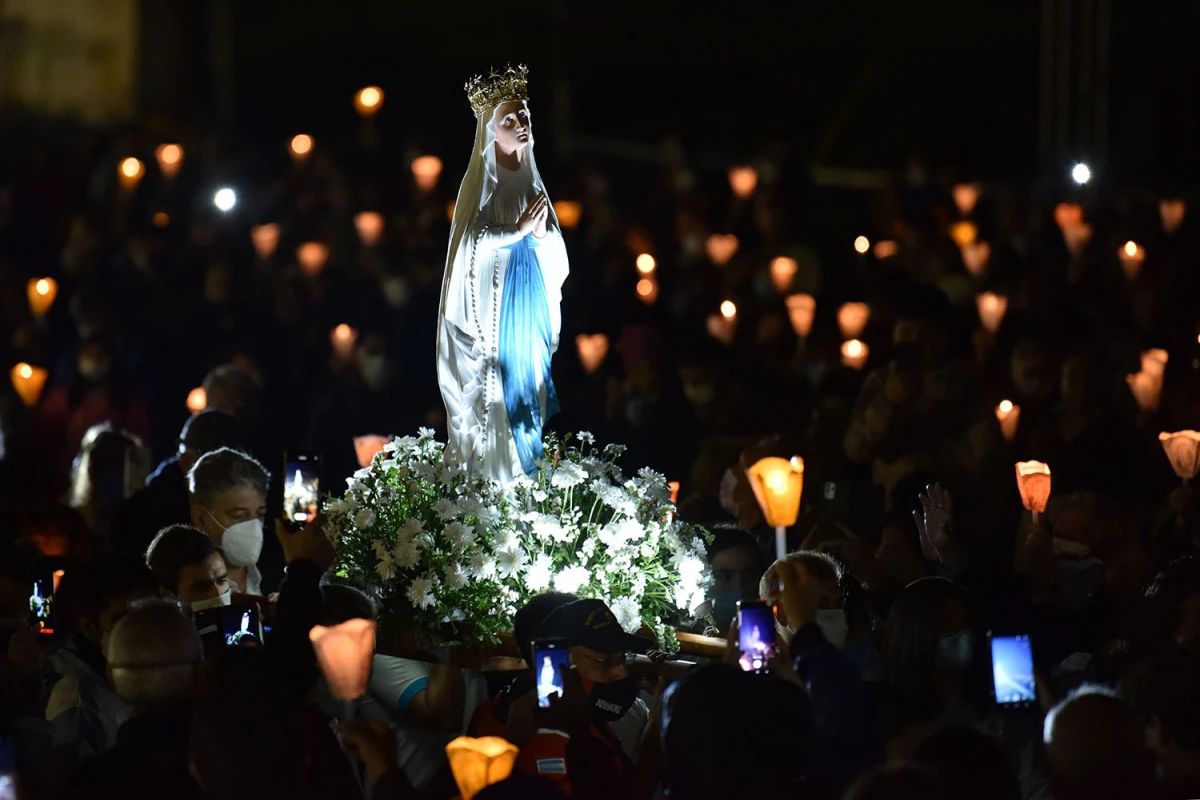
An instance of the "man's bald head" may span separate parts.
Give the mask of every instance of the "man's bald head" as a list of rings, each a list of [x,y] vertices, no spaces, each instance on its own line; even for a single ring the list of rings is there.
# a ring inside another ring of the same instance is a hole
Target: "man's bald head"
[[[1046,716],[1044,736],[1048,766],[1056,797],[1076,797],[1081,796],[1110,797],[1133,796],[1143,787],[1149,763],[1145,749],[1143,728],[1136,710],[1106,686],[1083,686],[1071,694]]]
[[[148,601],[137,606],[119,621],[112,631],[108,653],[109,671],[113,686],[124,701],[139,711],[162,706],[189,699],[194,692],[203,652],[200,640],[194,625],[176,605],[162,601]]]

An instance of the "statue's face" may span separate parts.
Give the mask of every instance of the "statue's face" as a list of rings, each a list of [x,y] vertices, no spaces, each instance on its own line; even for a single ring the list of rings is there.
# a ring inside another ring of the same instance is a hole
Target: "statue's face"
[[[504,152],[516,152],[528,146],[531,140],[531,130],[528,109],[523,101],[509,101],[498,106],[495,112],[495,123],[496,145]]]

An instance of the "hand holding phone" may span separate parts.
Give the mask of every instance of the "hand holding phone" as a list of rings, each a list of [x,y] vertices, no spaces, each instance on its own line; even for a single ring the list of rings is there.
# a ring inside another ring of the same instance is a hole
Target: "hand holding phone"
[[[564,640],[555,638],[533,640],[532,647],[534,657],[533,670],[539,708],[550,708],[550,697],[555,696],[561,698],[564,692],[562,669],[570,669],[570,659],[568,649]]]
[[[767,602],[760,600],[738,602],[738,646],[740,653],[738,662],[743,670],[763,674],[769,670],[769,663],[776,655],[776,641],[773,610]]]
[[[1031,643],[1029,635],[996,636],[989,633],[993,680],[993,690],[996,706],[1002,709],[1027,708],[1038,702]]]

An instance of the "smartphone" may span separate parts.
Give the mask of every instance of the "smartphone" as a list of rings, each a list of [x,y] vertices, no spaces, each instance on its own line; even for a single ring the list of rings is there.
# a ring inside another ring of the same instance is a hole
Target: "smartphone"
[[[228,606],[206,609],[194,613],[194,620],[197,630],[206,646],[253,646],[263,643],[263,632],[258,606],[250,604],[233,604]]]
[[[58,583],[64,573],[61,569],[52,572],[48,571],[33,581],[31,594],[29,598],[29,626],[41,634],[53,634],[55,625],[55,595]]]
[[[0,737],[0,800],[17,800],[16,769],[14,749],[12,741],[7,737]]]
[[[765,600],[738,601],[739,663],[743,670],[758,673],[767,673],[769,662],[776,654],[776,641],[773,609]]]
[[[539,708],[549,708],[551,696],[556,694],[561,698],[564,688],[561,670],[570,666],[568,647],[564,639],[552,638],[534,640],[531,645],[534,658],[533,665]]]
[[[287,453],[285,460],[284,505],[284,517],[290,523],[302,525],[312,521],[316,517],[319,507],[319,476],[320,458],[318,454],[307,452]]]
[[[997,636],[989,632],[994,692],[994,696],[997,707],[1005,709],[1030,707],[1038,701],[1034,676],[1032,646],[1028,635]]]

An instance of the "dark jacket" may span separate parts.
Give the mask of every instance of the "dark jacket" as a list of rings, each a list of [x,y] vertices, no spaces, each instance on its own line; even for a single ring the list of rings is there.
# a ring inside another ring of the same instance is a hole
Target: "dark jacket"
[[[172,525],[189,523],[190,509],[186,479],[177,457],[165,460],[147,480],[146,486],[131,497],[118,509],[111,524],[110,535],[112,543],[118,550],[143,558],[148,547],[159,530]]]
[[[190,703],[175,706],[137,716],[124,723],[119,730],[116,744],[111,750],[84,763],[75,773],[64,796],[75,800],[121,798],[125,800],[159,800],[166,797],[175,800],[203,799],[204,795],[189,772],[189,733],[192,711]]]

